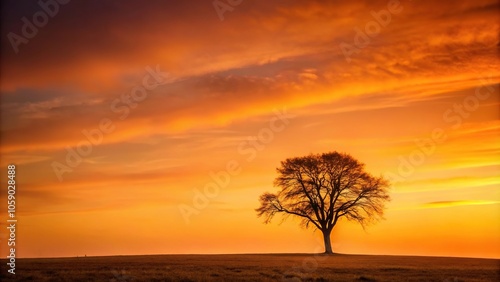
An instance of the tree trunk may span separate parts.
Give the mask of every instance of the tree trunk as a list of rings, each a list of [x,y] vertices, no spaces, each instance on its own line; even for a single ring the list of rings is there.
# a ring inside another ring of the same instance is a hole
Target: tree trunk
[[[325,254],[333,254],[332,248],[331,245],[331,240],[330,238],[331,230],[324,230],[323,233],[325,248]]]

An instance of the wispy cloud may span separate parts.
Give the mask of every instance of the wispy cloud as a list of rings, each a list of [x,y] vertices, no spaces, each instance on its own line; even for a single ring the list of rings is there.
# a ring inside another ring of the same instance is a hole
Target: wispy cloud
[[[422,208],[445,208],[461,206],[480,205],[485,205],[500,204],[500,201],[476,201],[461,200],[457,201],[443,201],[429,202],[422,205]]]

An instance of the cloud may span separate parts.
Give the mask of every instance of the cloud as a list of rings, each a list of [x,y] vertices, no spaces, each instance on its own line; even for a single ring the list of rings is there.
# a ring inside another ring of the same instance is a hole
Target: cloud
[[[461,200],[459,201],[443,201],[429,202],[422,205],[422,208],[446,208],[460,206],[481,205],[486,205],[499,204],[500,202],[500,201],[473,201]]]
[[[34,163],[45,161],[50,159],[50,156],[32,155],[23,154],[19,155],[7,155],[9,154],[1,156],[5,159],[8,160],[9,163],[13,163],[19,165],[29,164]]]
[[[17,56],[9,51],[5,56],[3,66],[9,68],[1,88],[13,90],[21,85],[34,88],[49,87],[61,84],[76,86],[102,95],[105,89],[115,89],[125,74],[136,72],[149,64],[158,64],[178,77],[203,74],[239,68],[260,63],[267,60],[275,61],[312,54],[329,53],[336,59],[327,61],[333,74],[340,70],[351,73],[374,74],[386,77],[410,77],[416,69],[420,72],[445,73],[472,65],[462,63],[478,61],[491,62],[496,53],[497,36],[495,27],[484,29],[485,19],[496,17],[496,10],[489,8],[495,1],[481,1],[463,4],[458,7],[449,3],[437,4],[431,1],[422,1],[417,4],[401,1],[404,9],[359,55],[353,57],[354,63],[347,64],[338,46],[341,41],[353,41],[355,27],[363,28],[367,22],[373,20],[370,12],[386,8],[387,1],[366,1],[362,3],[318,2],[265,3],[261,1],[240,5],[229,21],[219,22],[211,4],[201,0],[188,5],[180,2],[169,2],[153,1],[148,5],[132,2],[127,3],[88,1],[84,3],[75,2],[61,7],[59,15],[22,49],[23,56]],[[10,16],[5,30],[21,30],[20,15],[32,15],[32,10],[10,3],[20,13]],[[80,25],[82,15],[92,10],[93,19],[84,26]],[[2,45],[10,51],[10,43],[2,36]],[[428,16],[428,10],[432,7],[434,17]],[[462,14],[461,22],[456,21],[457,14]],[[371,64],[366,64],[368,57]]]
[[[405,194],[422,193],[444,191],[449,191],[454,190],[454,192],[461,191],[465,191],[471,189],[476,189],[478,192],[480,188],[489,188],[500,185],[500,177],[496,175],[491,176],[458,176],[454,177],[432,178],[405,181],[404,185],[402,185],[395,192],[399,194],[403,193]]]

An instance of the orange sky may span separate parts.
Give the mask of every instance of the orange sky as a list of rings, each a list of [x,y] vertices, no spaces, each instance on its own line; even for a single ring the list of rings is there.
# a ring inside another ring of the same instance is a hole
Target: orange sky
[[[332,232],[333,252],[349,253],[487,257],[500,258],[500,175],[499,14],[497,1],[355,1],[243,1],[220,18],[211,1],[148,1],[148,6],[139,1],[74,1],[59,6],[59,10],[27,43],[19,44],[17,55],[7,35],[11,32],[22,36],[23,16],[32,21],[33,14],[41,10],[36,1],[19,3],[12,0],[3,2],[2,16],[1,105],[1,168],[6,176],[8,163],[17,165],[17,255],[21,257],[133,254],[287,252],[323,252],[320,233],[301,229],[295,220],[265,225],[255,214],[260,193],[276,191],[272,183],[281,160],[291,157],[337,150],[347,152],[366,164],[367,171],[393,179],[390,202],[387,207],[384,221],[365,229],[342,220]],[[80,144],[90,144],[82,131],[91,132],[102,131],[102,140],[79,150],[90,150],[73,168],[66,160],[69,150],[76,151]],[[227,171],[228,163],[236,172],[212,194],[198,195],[214,181],[211,175]],[[141,93],[136,91],[144,82],[155,83],[146,68],[161,70],[163,83]],[[355,45],[362,37],[357,33],[378,28],[364,45]],[[5,230],[7,204],[2,204],[1,230]],[[1,203],[6,203],[6,178],[2,177]],[[342,45],[357,48],[346,58]],[[1,256],[8,254],[5,241],[1,240]],[[62,165],[68,169],[61,172],[53,169]],[[276,112],[287,112],[278,121]],[[188,206],[194,214],[183,214]],[[144,97],[135,101],[132,94]]]

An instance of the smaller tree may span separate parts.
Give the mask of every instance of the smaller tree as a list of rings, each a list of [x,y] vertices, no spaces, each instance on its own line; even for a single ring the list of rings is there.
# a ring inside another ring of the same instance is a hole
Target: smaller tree
[[[335,152],[327,153],[287,159],[281,163],[281,167],[277,168],[278,175],[273,184],[281,189],[275,194],[271,193],[265,193],[260,196],[260,207],[256,209],[258,216],[265,218],[265,224],[269,223],[276,214],[281,214],[286,217],[290,215],[301,219],[301,225],[307,228],[313,226],[319,229],[323,234],[326,254],[333,254],[330,237],[331,232],[340,218],[344,217],[349,220],[357,221],[363,226],[369,222],[382,218],[385,202],[390,200],[388,193],[389,182],[381,177],[375,177],[365,172],[364,165],[348,154]]]

